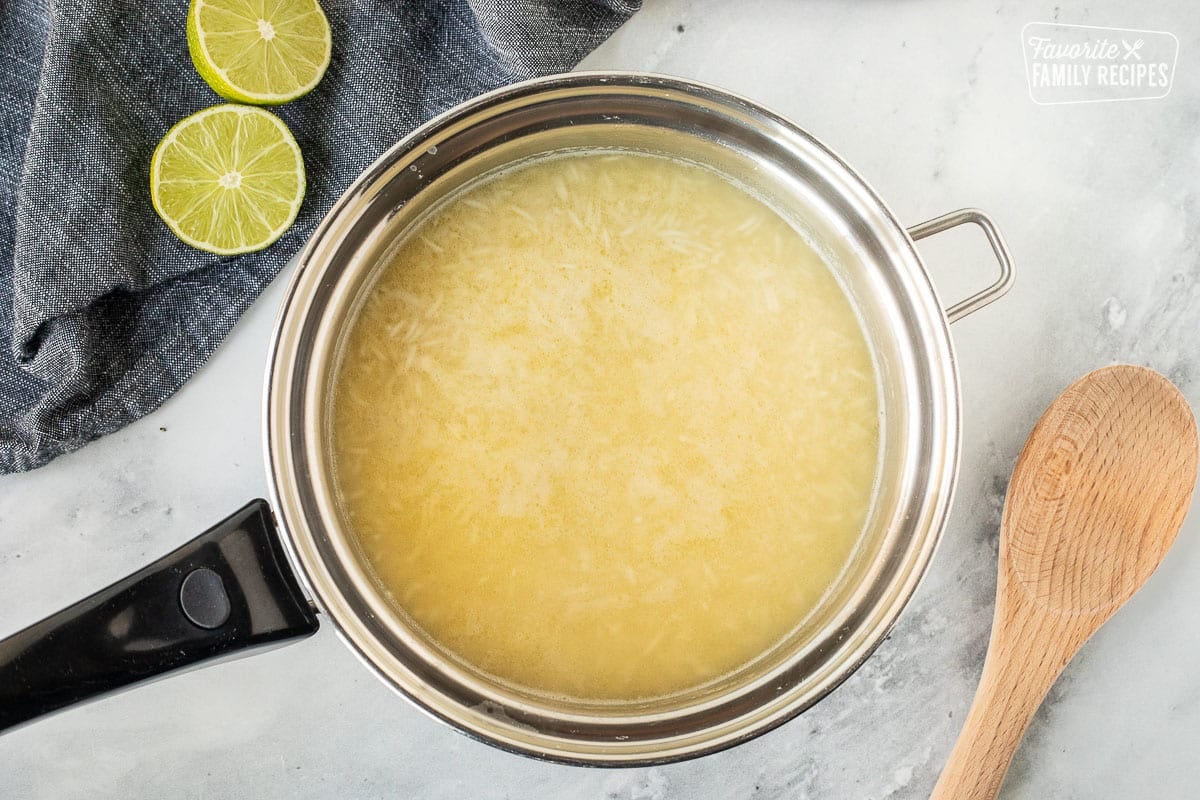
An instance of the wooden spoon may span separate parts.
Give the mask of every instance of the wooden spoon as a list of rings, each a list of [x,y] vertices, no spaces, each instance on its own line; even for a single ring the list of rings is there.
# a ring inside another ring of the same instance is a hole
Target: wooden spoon
[[[1048,690],[1077,651],[1150,577],[1175,539],[1188,508],[1197,478],[1197,436],[1195,419],[1185,399],[1169,381],[1152,370],[1132,366],[1114,366],[1092,372],[1071,385],[1051,404],[1029,437],[1015,467],[1002,520],[996,607],[988,653],[977,693],[955,747],[930,800],[982,800],[996,797],[1020,740]]]

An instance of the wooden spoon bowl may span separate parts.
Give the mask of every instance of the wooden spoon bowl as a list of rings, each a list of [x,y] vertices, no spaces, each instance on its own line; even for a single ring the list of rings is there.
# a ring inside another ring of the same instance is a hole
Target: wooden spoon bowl
[[[989,649],[978,691],[957,743],[932,795],[933,800],[983,800],[996,797],[1018,744],[1047,691],[1076,652],[1150,577],[1175,539],[1191,501],[1197,475],[1197,433],[1195,419],[1185,399],[1167,379],[1150,369],[1121,365],[1093,371],[1070,386],[1051,405],[1031,433],[1016,463],[1002,521],[996,606]]]

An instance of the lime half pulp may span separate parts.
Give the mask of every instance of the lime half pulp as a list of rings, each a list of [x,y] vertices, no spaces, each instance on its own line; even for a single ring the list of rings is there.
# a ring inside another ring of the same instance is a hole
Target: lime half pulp
[[[190,54],[197,71],[218,94],[232,101],[261,105],[286,103],[310,92],[318,83],[329,65],[332,50],[330,26],[317,0],[192,0],[188,11],[187,34]]]
[[[278,239],[294,221],[305,193],[305,172],[300,149],[286,125],[272,113],[256,107],[228,104],[204,109],[175,124],[161,140],[151,159],[150,180],[151,196],[155,210],[173,232],[187,244],[210,253],[229,255],[261,250]]]

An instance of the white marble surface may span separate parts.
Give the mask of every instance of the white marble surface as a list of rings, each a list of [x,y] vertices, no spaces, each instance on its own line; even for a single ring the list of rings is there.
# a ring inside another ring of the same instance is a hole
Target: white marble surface
[[[998,521],[1007,475],[1031,423],[1055,394],[1080,373],[1116,360],[1146,364],[1167,373],[1200,407],[1200,23],[1191,0],[1155,3],[910,0],[905,2],[648,0],[645,10],[585,63],[592,68],[656,69],[737,89],[783,112],[823,139],[859,169],[905,220],[918,221],[967,204],[990,210],[1006,232],[1019,268],[1017,287],[1003,302],[953,327],[962,374],[965,433],[960,488],[947,534],[931,571],[891,637],[865,667],[823,703],[782,729],[724,754],[666,768],[606,771],[546,765],[492,750],[424,718],[369,675],[327,629],[300,644],[166,680],[49,718],[0,738],[0,796],[7,798],[627,798],[920,798],[928,795],[973,693],[990,624]],[[5,635],[163,554],[266,488],[260,453],[259,389],[270,328],[284,283],[278,281],[193,382],[150,418],[32,474],[0,479],[0,635]],[[1200,796],[1200,580],[1200,516],[1193,513],[1166,563],[1144,591],[1091,642],[1058,683],[1023,744],[1004,791],[1007,798],[1180,798]],[[1162,101],[1037,107],[1028,97],[1018,33],[1025,22],[1055,19],[1064,22],[1168,30],[1181,40],[1175,88]],[[947,301],[988,279],[991,267],[982,241],[965,233],[922,248]]]

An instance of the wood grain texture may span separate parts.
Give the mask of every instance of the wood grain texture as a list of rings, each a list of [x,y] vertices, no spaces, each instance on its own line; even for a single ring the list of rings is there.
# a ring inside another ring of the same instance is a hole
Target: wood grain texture
[[[1002,520],[996,605],[990,644],[980,684],[960,737],[932,795],[932,800],[983,800],[997,796],[1016,748],[1047,691],[1076,652],[1150,577],[1174,541],[1190,503],[1197,476],[1197,438],[1195,418],[1182,395],[1165,377],[1145,368],[1121,365],[1097,370],[1081,378],[1054,401],[1032,431],[1015,466]]]

